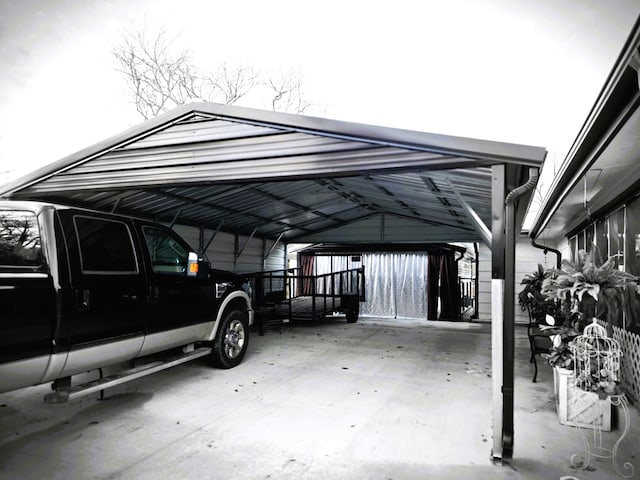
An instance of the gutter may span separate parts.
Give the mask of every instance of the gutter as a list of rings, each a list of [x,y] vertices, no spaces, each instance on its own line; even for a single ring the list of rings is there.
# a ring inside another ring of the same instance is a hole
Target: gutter
[[[640,40],[640,17],[638,17],[603,87],[571,147],[565,160],[565,167],[558,179],[552,186],[551,190],[536,217],[528,235],[535,240],[546,226],[572,188],[581,178],[596,159],[593,154],[603,140],[607,143],[606,138],[611,136],[609,132],[611,125],[615,125],[638,89],[638,63],[634,60]],[[633,82],[630,76],[636,77]]]

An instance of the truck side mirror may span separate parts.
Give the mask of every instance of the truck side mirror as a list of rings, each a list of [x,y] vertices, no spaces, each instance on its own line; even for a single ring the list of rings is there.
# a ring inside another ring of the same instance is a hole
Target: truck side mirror
[[[189,252],[188,256],[187,277],[197,277],[198,275],[200,265],[198,259],[197,253],[193,252]]]

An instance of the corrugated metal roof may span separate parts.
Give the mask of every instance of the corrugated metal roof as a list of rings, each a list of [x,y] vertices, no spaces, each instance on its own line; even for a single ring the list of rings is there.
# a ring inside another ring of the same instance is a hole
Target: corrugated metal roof
[[[53,201],[211,228],[260,236],[301,242],[340,233],[341,241],[431,241],[464,241],[479,239],[451,185],[488,225],[491,220],[491,164],[512,163],[523,166],[539,166],[547,153],[541,148],[440,135],[206,103],[197,103],[180,107],[35,172],[0,190],[0,195],[11,198]],[[366,227],[354,232],[354,222]]]

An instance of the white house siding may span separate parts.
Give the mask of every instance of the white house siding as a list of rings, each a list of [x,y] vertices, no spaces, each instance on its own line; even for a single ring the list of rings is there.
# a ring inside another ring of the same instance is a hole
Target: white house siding
[[[516,247],[515,280],[514,300],[516,305],[515,312],[515,319],[516,323],[528,323],[528,317],[527,312],[521,311],[517,299],[518,294],[521,288],[520,284],[525,274],[534,272],[537,268],[538,263],[551,268],[555,266],[556,258],[554,253],[550,252],[545,256],[543,250],[537,248],[532,246],[529,237],[525,236],[520,236],[517,240]],[[478,271],[479,287],[478,310],[478,320],[483,321],[491,321],[491,250],[483,244],[479,244],[479,267]]]
[[[478,260],[478,297],[477,301],[478,309],[478,321],[491,321],[491,250],[483,243],[479,243]]]
[[[572,256],[572,253],[570,247],[569,240],[565,237],[564,237],[560,239],[555,247],[557,249],[561,252],[562,258],[563,259],[571,260]]]

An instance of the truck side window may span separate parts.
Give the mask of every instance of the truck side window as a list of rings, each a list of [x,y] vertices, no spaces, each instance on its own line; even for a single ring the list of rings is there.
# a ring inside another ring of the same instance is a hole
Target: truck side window
[[[13,211],[1,210],[0,215],[0,268],[18,271],[24,270],[31,271],[38,270],[44,265],[42,254],[40,236],[36,215],[32,212],[26,211]]]
[[[157,273],[184,274],[186,273],[188,261],[188,250],[172,236],[169,232],[159,229],[147,226],[143,226],[142,230],[151,260],[153,271]]]
[[[74,221],[79,243],[81,264],[83,273],[118,274],[138,274],[137,262],[131,236],[128,226],[123,222],[112,220],[82,216],[75,216]]]

